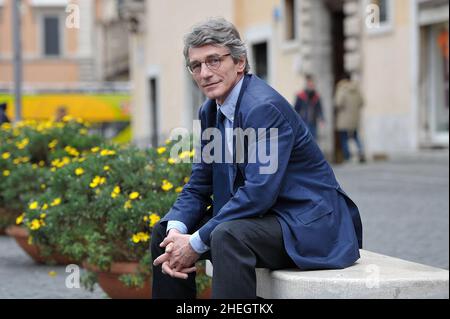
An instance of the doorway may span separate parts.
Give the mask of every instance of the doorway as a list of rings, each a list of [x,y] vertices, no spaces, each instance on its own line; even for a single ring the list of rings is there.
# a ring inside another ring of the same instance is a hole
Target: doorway
[[[332,94],[334,96],[336,85],[342,78],[345,72],[344,63],[344,57],[345,51],[344,44],[345,40],[344,31],[344,21],[345,15],[343,11],[343,1],[327,0],[326,2],[330,15],[331,24],[330,22],[331,45],[332,49],[331,60],[333,76],[332,83],[333,83]],[[333,118],[330,122],[332,122],[333,148],[334,149],[333,156],[333,162],[337,163],[341,163],[344,161],[344,157],[341,148],[339,137],[336,128],[336,113],[334,103],[334,97],[332,100]]]

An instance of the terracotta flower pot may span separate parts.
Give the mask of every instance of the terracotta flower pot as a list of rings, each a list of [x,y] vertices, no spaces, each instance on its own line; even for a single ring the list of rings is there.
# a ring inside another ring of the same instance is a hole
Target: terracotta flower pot
[[[107,295],[113,299],[151,299],[151,279],[147,280],[142,288],[137,288],[127,287],[123,282],[118,279],[120,275],[136,273],[138,269],[139,263],[135,262],[117,262],[112,264],[110,271],[102,271],[97,267],[86,262],[83,262],[83,267],[88,270],[96,273],[97,275],[99,285]]]
[[[198,299],[211,299],[212,293],[212,289],[210,286],[208,287],[198,294]]]
[[[55,253],[50,256],[43,256],[38,246],[33,244],[28,243],[29,234],[28,230],[22,227],[16,226],[9,226],[6,230],[6,234],[14,238],[19,246],[37,263],[42,264],[53,262],[59,265],[77,264],[77,262],[67,257],[57,253]]]

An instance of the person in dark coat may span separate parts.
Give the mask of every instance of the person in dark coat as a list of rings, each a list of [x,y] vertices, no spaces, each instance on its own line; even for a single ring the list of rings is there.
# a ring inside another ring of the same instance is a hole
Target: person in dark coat
[[[302,91],[298,93],[296,97],[296,101],[294,107],[296,111],[307,125],[311,133],[316,140],[317,138],[317,131],[318,125],[323,125],[324,119],[320,97],[316,90],[315,85],[314,78],[310,75],[306,75],[306,88]]]
[[[5,123],[10,123],[10,121],[6,114],[7,104],[8,103],[2,102],[4,103],[0,103],[0,124]]]

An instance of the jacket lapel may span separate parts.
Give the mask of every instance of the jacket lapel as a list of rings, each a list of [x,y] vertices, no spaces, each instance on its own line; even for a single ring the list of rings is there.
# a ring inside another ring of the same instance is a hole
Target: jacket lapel
[[[235,187],[238,170],[238,162],[240,159],[242,163],[243,154],[237,154],[236,151],[237,149],[244,150],[243,144],[241,147],[241,143],[243,143],[243,138],[239,135],[240,129],[236,136],[233,140],[233,154],[232,173],[231,188],[234,195],[236,189],[241,185],[238,185]],[[248,74],[244,76],[243,83],[240,91],[238,99],[236,104],[234,116],[233,131],[237,128],[241,128],[240,118],[239,113],[242,98],[252,77],[252,76]]]

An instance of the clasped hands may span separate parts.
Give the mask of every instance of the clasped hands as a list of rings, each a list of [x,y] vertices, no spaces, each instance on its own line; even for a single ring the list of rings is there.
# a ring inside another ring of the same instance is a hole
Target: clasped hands
[[[193,250],[189,242],[190,235],[181,234],[178,230],[171,228],[166,238],[161,242],[160,247],[165,247],[165,252],[155,259],[153,265],[155,266],[162,265],[162,272],[174,278],[187,279],[189,273],[196,271],[195,262],[199,259],[200,255]]]

